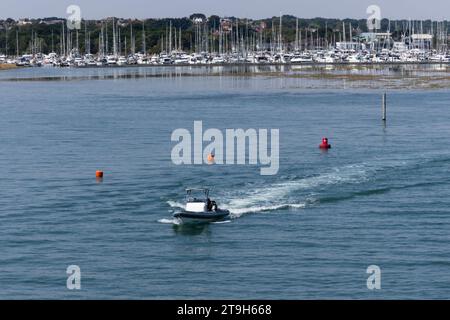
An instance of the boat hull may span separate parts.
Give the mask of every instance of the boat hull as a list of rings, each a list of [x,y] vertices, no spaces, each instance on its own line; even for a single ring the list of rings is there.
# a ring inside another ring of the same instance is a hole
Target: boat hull
[[[178,212],[174,214],[174,218],[180,219],[183,223],[205,223],[219,221],[229,217],[230,213],[228,210],[216,210],[218,211],[208,212],[202,212],[198,213],[196,212],[190,212],[186,211]]]

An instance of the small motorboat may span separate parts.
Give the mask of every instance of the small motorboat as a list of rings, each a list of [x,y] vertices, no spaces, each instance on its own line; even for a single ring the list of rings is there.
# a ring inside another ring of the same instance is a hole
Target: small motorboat
[[[209,198],[209,189],[204,188],[200,189],[186,189],[186,206],[184,211],[174,213],[174,218],[180,219],[184,223],[192,222],[196,223],[207,222],[213,222],[222,220],[230,216],[230,212],[227,210],[223,210],[218,208],[217,203]]]

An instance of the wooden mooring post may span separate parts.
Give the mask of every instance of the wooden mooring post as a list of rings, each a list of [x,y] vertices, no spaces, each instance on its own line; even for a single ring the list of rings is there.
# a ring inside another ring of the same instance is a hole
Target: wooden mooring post
[[[386,121],[387,117],[387,109],[386,111],[387,105],[387,96],[385,92],[382,96],[382,120],[385,121]]]

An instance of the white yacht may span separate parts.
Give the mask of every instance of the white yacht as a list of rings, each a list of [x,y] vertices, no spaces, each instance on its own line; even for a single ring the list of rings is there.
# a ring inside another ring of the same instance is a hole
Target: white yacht
[[[112,65],[117,65],[117,58],[115,56],[112,55],[108,56],[107,55],[106,61],[107,59],[106,64],[111,66]]]
[[[120,56],[117,61],[117,65],[122,66],[127,64],[127,58],[123,56]]]
[[[292,63],[309,63],[313,62],[313,59],[311,55],[305,54],[295,54],[290,61]]]

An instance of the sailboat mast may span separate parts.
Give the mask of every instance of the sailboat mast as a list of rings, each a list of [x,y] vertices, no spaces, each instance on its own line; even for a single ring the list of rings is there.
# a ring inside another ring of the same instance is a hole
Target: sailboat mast
[[[279,49],[281,53],[282,51],[282,15],[280,11],[280,18],[279,33]]]
[[[143,54],[146,54],[146,42],[145,25],[145,20],[143,20],[142,23],[142,36],[143,50]]]

